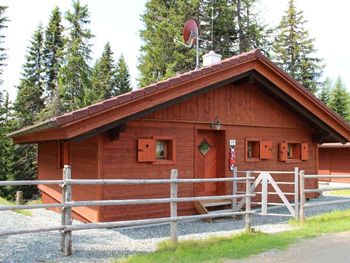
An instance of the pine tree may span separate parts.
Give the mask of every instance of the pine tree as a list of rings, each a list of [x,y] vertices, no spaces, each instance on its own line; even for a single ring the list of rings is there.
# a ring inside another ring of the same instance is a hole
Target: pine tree
[[[116,69],[115,80],[116,85],[117,89],[117,93],[113,94],[115,95],[118,95],[123,94],[132,90],[130,82],[130,76],[127,64],[126,63],[123,55],[121,55],[117,63]]]
[[[182,29],[185,22],[188,18],[198,19],[199,0],[191,1],[182,0],[176,1],[169,0],[165,1],[155,0],[151,0],[146,3],[146,10],[141,18],[144,24],[144,29],[140,31],[140,35],[143,42],[140,55],[138,68],[141,76],[139,82],[141,87],[145,86],[149,84],[171,76],[179,72],[190,70],[195,68],[195,50],[174,43],[174,37],[182,41]]]
[[[349,94],[346,89],[340,77],[338,77],[336,81],[335,86],[331,93],[331,97],[330,106],[332,110],[345,119],[349,119]]]
[[[89,41],[93,36],[87,27],[90,22],[89,13],[87,5],[81,5],[79,1],[73,1],[72,10],[67,12],[65,17],[69,23],[69,32],[65,52],[65,62],[60,71],[60,77],[59,82],[60,88],[60,92],[64,99],[64,107],[66,111],[77,109],[86,105],[85,98],[86,94],[91,90],[91,70],[89,65],[91,49]]]
[[[44,107],[43,94],[44,90],[43,65],[43,30],[41,25],[39,25],[32,37],[26,57],[26,61],[23,67],[22,79],[20,81],[20,85],[18,86],[18,90],[16,100],[14,104],[15,115],[19,128],[34,124],[37,115]]]
[[[326,78],[322,85],[321,91],[320,91],[319,95],[319,99],[323,102],[328,106],[330,105],[331,98],[332,86],[333,84],[331,79],[330,78]]]
[[[43,96],[44,86],[43,71],[43,30],[40,24],[36,31],[34,32],[23,69],[22,78],[19,85],[16,100],[14,104],[14,115],[16,123],[14,129],[18,129],[29,125],[33,125],[38,115],[44,107]],[[15,145],[14,150],[13,179],[16,180],[32,180],[36,178],[37,170],[37,147],[34,145],[27,145]],[[16,190],[23,190],[25,198],[31,198],[34,193],[37,193],[37,188],[32,186],[11,187],[12,197]]]
[[[321,64],[321,59],[316,57],[316,50],[314,47],[314,39],[309,37],[309,32],[305,29],[304,25],[306,21],[303,16],[303,12],[297,10],[294,4],[294,0],[289,0],[289,4],[288,9],[283,17],[277,29],[277,36],[276,36],[273,48],[275,56],[275,62],[284,70],[301,83],[312,92],[315,93],[319,84],[319,78],[321,75],[323,66]]]
[[[55,92],[58,88],[58,77],[59,71],[63,62],[63,51],[64,45],[63,28],[61,20],[61,13],[58,7],[55,7],[52,11],[48,24],[45,31],[45,38],[43,54],[44,55],[45,77],[45,84],[46,98],[49,103],[52,99]]]
[[[201,3],[201,35],[206,39],[211,39],[211,35],[213,32],[213,43],[208,46],[208,42],[202,43],[202,47],[206,49],[206,50],[213,49],[224,58],[230,57],[234,55],[248,51],[255,48],[261,48],[267,51],[269,47],[267,38],[269,33],[265,25],[260,22],[259,13],[257,9],[256,0],[219,0],[215,1],[207,0],[203,0]],[[211,19],[213,14],[213,26]]]
[[[4,46],[3,47],[5,37],[6,36],[1,33],[0,34],[0,77],[2,76],[3,72],[3,68],[5,65],[5,63],[4,63],[7,57]],[[6,25],[9,20],[8,19],[5,15],[5,13],[8,7],[6,6],[0,6],[0,32],[2,32],[6,27],[7,29],[7,25]],[[0,78],[0,83],[1,85],[2,81]]]
[[[117,93],[115,81],[115,68],[114,64],[115,64],[113,57],[113,53],[111,49],[111,46],[109,42],[107,42],[104,47],[103,53],[100,58],[96,62],[92,71],[92,89],[89,95],[89,103],[92,103],[96,101],[107,99],[113,96]]]
[[[8,93],[4,91],[0,91],[0,180],[7,180],[13,177],[13,145],[10,139],[6,135],[11,131],[12,121],[10,117],[10,105]],[[0,187],[0,197],[9,197],[9,193],[8,188]]]
[[[184,0],[174,1],[168,1],[152,0],[147,2],[146,6],[146,10],[142,17],[145,27],[140,33],[143,43],[141,50],[139,69],[141,76],[139,80],[141,87],[151,83],[171,76],[177,73],[194,69],[195,65],[195,50],[187,48],[180,44],[175,44],[173,41],[174,37],[182,41],[182,29],[184,24],[187,19],[192,18],[198,20],[200,25],[200,37],[207,41],[200,41],[201,56],[205,50],[213,50],[222,55],[223,59],[258,47],[267,50],[269,46],[268,36],[269,32],[263,24],[259,20],[259,13],[257,10],[256,0],[204,0],[188,1]],[[212,25],[212,15],[215,19]]]

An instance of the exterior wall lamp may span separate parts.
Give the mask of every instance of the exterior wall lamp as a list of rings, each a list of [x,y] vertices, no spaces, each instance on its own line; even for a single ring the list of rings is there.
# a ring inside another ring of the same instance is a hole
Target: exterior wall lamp
[[[216,117],[215,119],[210,125],[211,128],[216,130],[220,130],[222,125],[221,124],[220,120]]]

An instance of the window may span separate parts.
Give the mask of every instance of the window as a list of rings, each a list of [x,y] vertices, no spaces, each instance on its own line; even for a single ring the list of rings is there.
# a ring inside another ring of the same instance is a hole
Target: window
[[[272,142],[270,141],[263,141],[252,139],[246,139],[246,149],[245,160],[248,162],[257,162],[263,160],[267,160],[272,158]]]
[[[259,141],[248,141],[247,144],[247,158],[260,158],[260,153],[259,155],[260,150],[259,147],[260,149]]]
[[[153,136],[153,139],[138,139],[138,162],[146,162],[156,164],[154,165],[161,164],[173,164],[175,161],[175,142],[172,137],[158,136]]]
[[[156,143],[156,159],[159,160],[166,160],[168,156],[168,152],[169,144],[168,146],[169,141],[161,140],[157,140]]]
[[[306,143],[292,142],[284,142],[279,144],[279,157],[280,161],[287,161],[285,162],[292,161],[299,161],[297,162],[309,160],[308,159],[308,144]]]
[[[298,143],[288,143],[287,151],[287,155],[288,159],[295,159],[299,160],[300,158],[300,149],[301,145]]]
[[[209,151],[211,147],[208,142],[204,139],[203,140],[198,147],[199,151],[201,152],[203,156],[207,154]]]

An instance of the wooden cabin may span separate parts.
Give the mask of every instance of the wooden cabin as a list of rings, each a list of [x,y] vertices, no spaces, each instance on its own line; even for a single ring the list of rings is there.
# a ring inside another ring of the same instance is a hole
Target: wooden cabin
[[[343,144],[339,143],[324,143],[319,146],[319,174],[330,175],[350,175],[350,143]],[[333,178],[331,179],[321,179],[329,182],[337,182],[350,183],[350,178]]]
[[[69,163],[72,167],[72,178],[133,179],[169,178],[171,169],[175,168],[179,169],[179,178],[196,178],[231,177],[232,173],[229,168],[229,140],[236,140],[235,153],[235,164],[239,170],[267,170],[292,171],[296,166],[314,175],[318,170],[318,142],[350,142],[350,128],[346,123],[297,82],[280,69],[258,50],[254,50],[205,67],[191,71],[151,85],[48,120],[10,134],[16,143],[38,143],[38,179],[62,179],[62,166]],[[99,185],[101,186],[73,186],[73,200],[100,200],[169,197],[169,185],[123,186]],[[153,205],[89,207],[73,208],[75,217],[85,221],[107,221],[162,217],[169,215],[169,204],[155,204]],[[179,196],[221,195],[231,193],[231,183],[207,183],[198,185],[184,184],[179,186]],[[40,186],[44,203],[61,201],[59,186]],[[178,208],[179,215],[196,214],[193,203],[179,203]],[[308,180],[307,187],[317,188],[317,180]],[[281,175],[279,180],[293,180],[291,176]]]

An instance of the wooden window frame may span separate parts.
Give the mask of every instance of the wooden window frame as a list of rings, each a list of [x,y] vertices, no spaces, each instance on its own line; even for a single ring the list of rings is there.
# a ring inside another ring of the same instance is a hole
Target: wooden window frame
[[[302,152],[302,148],[304,144],[308,144],[307,143],[299,141],[285,141],[282,143],[286,143],[287,145],[287,160],[282,160],[282,162],[289,163],[301,163],[308,160],[308,155],[305,160],[304,158],[303,160]],[[298,158],[289,158],[288,154],[289,148],[290,145],[294,145],[295,148],[296,144],[299,149],[299,154]]]
[[[246,138],[245,141],[245,162],[259,162],[261,161],[260,156],[260,144],[261,140],[257,139]],[[259,148],[257,151],[259,156],[260,157],[255,157],[249,158],[248,155],[248,145],[250,142],[257,143]]]
[[[154,139],[156,144],[157,144],[157,141],[163,141],[167,142],[166,149],[167,147],[167,159],[155,159],[155,161],[153,161],[153,165],[170,165],[175,164],[176,160],[176,147],[175,138],[171,136],[153,136],[152,139]]]

